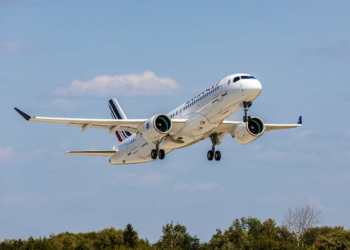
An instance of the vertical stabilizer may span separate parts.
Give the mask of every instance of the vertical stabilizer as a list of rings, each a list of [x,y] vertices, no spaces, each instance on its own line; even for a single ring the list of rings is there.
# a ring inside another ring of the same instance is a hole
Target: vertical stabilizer
[[[127,118],[124,113],[119,104],[115,98],[109,100],[109,106],[112,118],[115,119],[121,119],[119,120],[127,119]],[[130,132],[126,131],[116,131],[115,133],[119,142],[121,142],[125,140],[132,135]]]

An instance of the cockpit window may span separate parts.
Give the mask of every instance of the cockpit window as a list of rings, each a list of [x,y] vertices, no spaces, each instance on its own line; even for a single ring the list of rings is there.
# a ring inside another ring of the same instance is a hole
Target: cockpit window
[[[257,79],[253,76],[241,76],[241,79]]]
[[[233,82],[236,82],[240,80],[240,77],[238,76],[234,78]]]

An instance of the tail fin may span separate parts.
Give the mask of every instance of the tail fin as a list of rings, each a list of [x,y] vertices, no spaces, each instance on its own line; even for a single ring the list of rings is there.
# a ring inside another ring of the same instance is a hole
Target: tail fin
[[[127,118],[124,113],[119,104],[115,98],[114,98],[110,100],[109,101],[109,108],[113,119],[127,119]],[[119,142],[121,142],[125,140],[132,135],[132,134],[127,131],[116,131],[115,133]]]

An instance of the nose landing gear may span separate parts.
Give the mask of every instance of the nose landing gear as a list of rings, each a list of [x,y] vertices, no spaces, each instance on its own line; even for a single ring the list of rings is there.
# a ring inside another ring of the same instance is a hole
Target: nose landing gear
[[[250,107],[252,106],[252,102],[243,102],[243,109],[244,111],[243,122],[246,122],[251,120],[251,117],[249,116],[247,116],[247,112],[248,112]]]
[[[215,147],[218,143],[218,134],[216,133],[213,134],[211,134],[210,137],[212,144],[212,150],[208,151],[207,155],[207,159],[210,161],[212,161],[214,157],[216,161],[219,161],[221,158],[221,152],[219,151],[215,151]]]

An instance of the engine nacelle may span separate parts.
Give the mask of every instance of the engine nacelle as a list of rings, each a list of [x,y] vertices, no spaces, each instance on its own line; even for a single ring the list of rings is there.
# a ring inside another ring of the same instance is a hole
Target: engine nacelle
[[[231,135],[241,144],[247,144],[255,140],[261,136],[264,132],[265,131],[265,127],[264,123],[261,118],[257,117],[251,117],[251,120],[247,122],[242,122],[238,125],[237,125],[235,129]]]
[[[152,142],[156,141],[160,139],[170,132],[172,128],[172,122],[170,118],[166,115],[162,114],[158,115],[156,115],[150,118],[145,124],[142,130],[142,136],[148,141]]]

